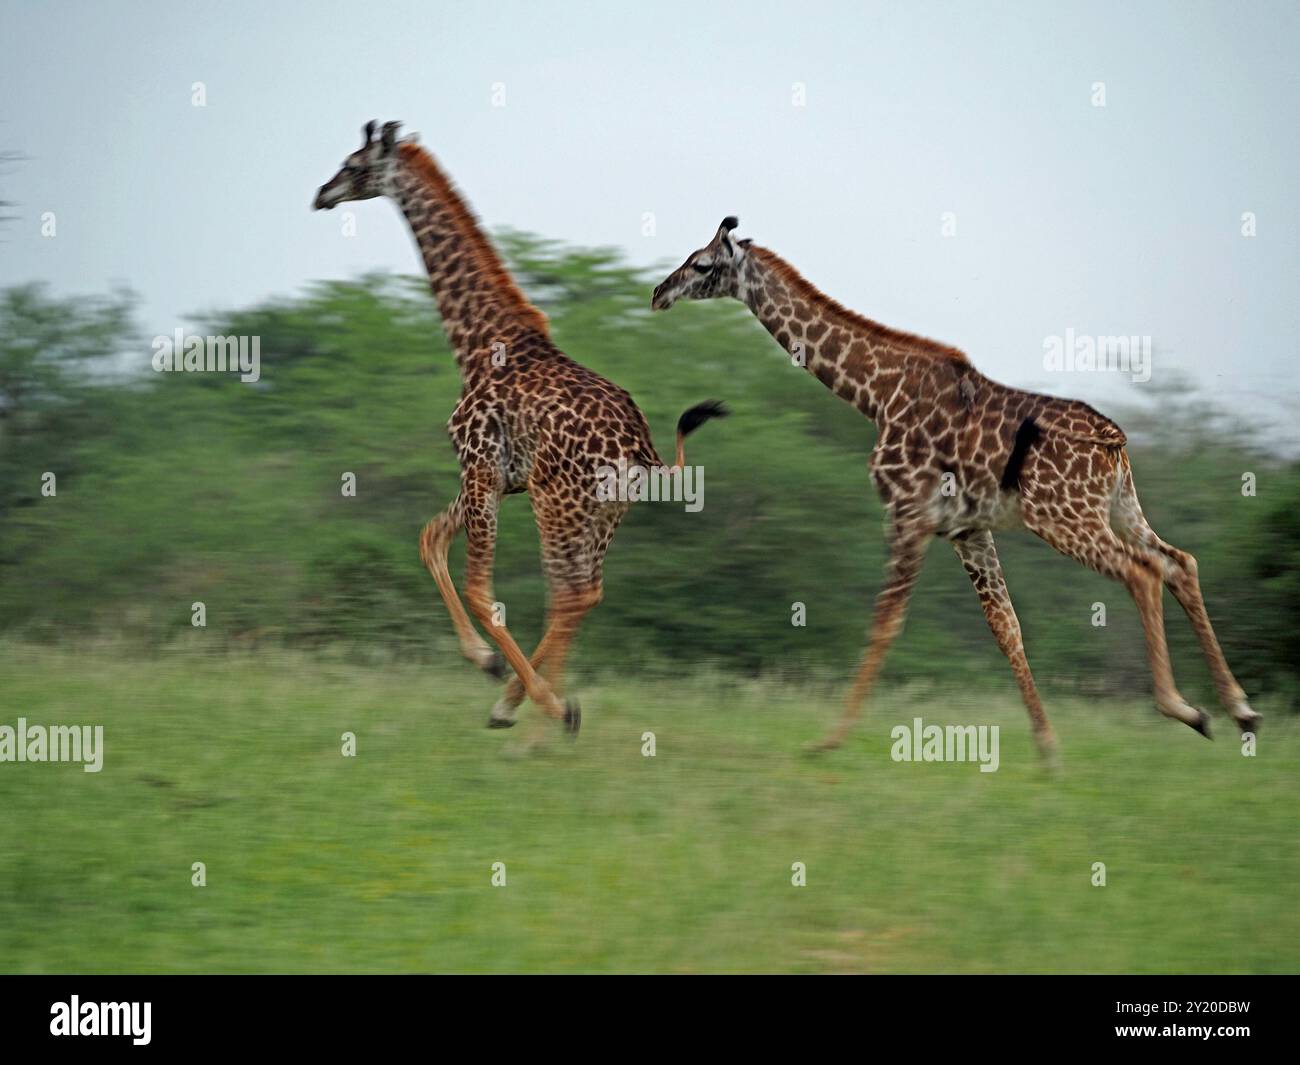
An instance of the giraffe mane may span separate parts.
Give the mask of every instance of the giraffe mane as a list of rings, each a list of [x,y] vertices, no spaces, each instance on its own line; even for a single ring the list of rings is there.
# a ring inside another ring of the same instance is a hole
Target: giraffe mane
[[[504,264],[496,250],[483,232],[476,217],[455,185],[426,150],[414,143],[402,142],[398,146],[403,161],[408,169],[431,188],[445,208],[478,275],[499,294],[503,310],[523,324],[549,337],[549,323],[545,314],[530,302]]]
[[[811,302],[868,334],[903,347],[909,351],[951,361],[961,365],[970,365],[967,356],[959,349],[919,335],[889,327],[866,317],[846,307],[823,292],[799,273],[791,264],[769,249],[756,245],[749,245],[749,253],[755,255],[794,290]]]

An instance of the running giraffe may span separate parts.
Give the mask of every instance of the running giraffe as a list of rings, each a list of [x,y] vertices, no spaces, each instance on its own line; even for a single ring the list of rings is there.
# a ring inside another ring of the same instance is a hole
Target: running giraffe
[[[738,219],[728,216],[707,246],[693,253],[653,291],[652,310],[668,310],[678,299],[734,298],[744,302],[782,348],[840,398],[852,404],[876,424],[879,433],[871,462],[871,477],[884,502],[889,525],[890,557],[885,585],[878,598],[870,640],[839,722],[815,748],[835,748],[847,735],[904,620],[906,607],[929,543],[935,535],[949,539],[975,587],[988,622],[1016,677],[1040,751],[1051,759],[1056,741],[1036,690],[994,544],[993,529],[1024,525],[1058,551],[1127,586],[1141,614],[1158,710],[1210,737],[1209,716],[1185,703],[1173,680],[1162,619],[1162,585],[1167,585],[1187,613],[1213,675],[1219,697],[1243,733],[1256,731],[1260,720],[1227,665],[1204,606],[1193,556],[1160,540],[1141,513],[1121,429],[1084,403],[1008,388],[978,373],[959,350],[867,320],[826,296],[772,251],[731,237]]]
[[[550,340],[546,317],[527,300],[480,229],[469,207],[429,154],[410,137],[397,140],[398,122],[388,122],[376,138],[374,121],[364,127],[362,144],[318,192],[313,207],[328,210],[344,202],[387,196],[397,203],[415,236],[462,379],[462,395],[447,425],[461,466],[460,495],[421,533],[420,554],[443,596],[465,657],[495,676],[504,676],[505,666],[477,632],[460,601],[446,565],[450,542],[462,527],[468,536],[466,598],[472,614],[497,644],[514,674],[489,716],[489,727],[511,727],[525,695],[574,734],[581,725],[577,701],[560,702],[565,657],[582,617],[601,600],[603,557],[630,503],[599,497],[600,467],[662,467],[643,415],[626,391],[566,357]],[[504,495],[529,492],[539,532],[549,596],[546,632],[530,659],[524,655],[501,618],[495,616],[491,577],[499,504]],[[678,423],[677,466],[684,464],[683,438],[705,420],[727,413],[721,404],[709,402],[685,411]]]

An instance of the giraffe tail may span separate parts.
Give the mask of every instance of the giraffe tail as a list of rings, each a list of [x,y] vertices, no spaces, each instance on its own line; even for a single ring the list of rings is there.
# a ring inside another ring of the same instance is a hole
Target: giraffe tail
[[[728,416],[730,411],[721,401],[709,400],[698,404],[688,409],[680,416],[677,426],[675,468],[684,467],[684,444],[686,436],[709,420]]]
[[[1025,417],[1018,428],[1013,445],[1001,478],[1000,485],[1003,490],[1018,490],[1020,475],[1029,448],[1041,437],[1041,431],[1036,421],[1031,417]]]

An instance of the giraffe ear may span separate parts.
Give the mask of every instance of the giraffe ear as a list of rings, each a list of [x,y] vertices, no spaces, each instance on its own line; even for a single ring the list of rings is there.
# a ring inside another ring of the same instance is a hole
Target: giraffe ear
[[[382,132],[381,136],[383,149],[385,153],[392,152],[394,145],[397,131],[401,124],[399,121],[391,121],[385,123],[382,128]]]

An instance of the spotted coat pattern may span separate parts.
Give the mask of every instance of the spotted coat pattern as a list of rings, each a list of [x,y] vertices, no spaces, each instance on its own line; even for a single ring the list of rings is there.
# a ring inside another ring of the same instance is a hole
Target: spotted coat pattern
[[[1219,697],[1243,732],[1256,728],[1259,720],[1227,666],[1204,607],[1194,557],[1161,541],[1145,520],[1134,489],[1124,432],[1085,403],[1009,388],[983,375],[956,349],[872,322],[827,297],[772,251],[731,237],[737,219],[727,218],[707,246],[694,253],[655,290],[651,308],[666,311],[676,300],[730,297],[741,300],[796,363],[876,424],[878,432],[869,472],[887,511],[890,554],[885,585],[879,596],[870,639],[838,725],[816,746],[835,747],[848,733],[899,630],[929,541],[938,536],[950,541],[978,593],[989,624],[1021,690],[1039,747],[1050,756],[1056,745],[1025,656],[1019,624],[1002,573],[993,538],[995,529],[1024,526],[1061,552],[1126,585],[1142,615],[1158,710],[1208,735],[1208,715],[1186,704],[1173,683],[1162,618],[1162,585],[1168,586],[1188,615],[1214,677]]]
[[[373,122],[366,129],[362,146],[318,193],[316,207],[328,208],[346,200],[389,196],[409,223],[462,378],[462,393],[447,425],[461,468],[460,493],[443,513],[428,523],[420,538],[420,555],[435,579],[453,621],[464,656],[485,670],[502,676],[502,661],[480,636],[461,602],[447,568],[448,545],[463,528],[467,538],[466,600],[470,614],[493,639],[514,674],[492,712],[489,725],[511,725],[524,696],[575,732],[579,723],[576,702],[560,702],[565,654],[584,614],[601,600],[603,559],[629,503],[599,498],[597,470],[621,463],[662,467],[644,416],[626,391],[564,355],[550,339],[546,318],[519,290],[454,186],[427,152],[410,140],[396,140],[396,123],[387,124],[375,139]],[[500,500],[508,494],[528,492],[539,531],[543,567],[550,591],[546,632],[531,657],[524,656],[493,604],[492,567]]]

